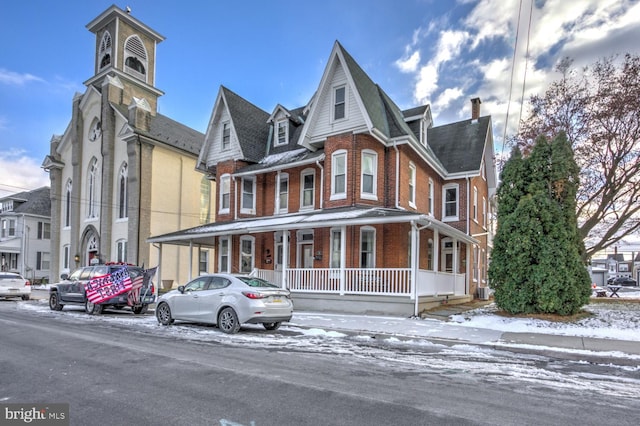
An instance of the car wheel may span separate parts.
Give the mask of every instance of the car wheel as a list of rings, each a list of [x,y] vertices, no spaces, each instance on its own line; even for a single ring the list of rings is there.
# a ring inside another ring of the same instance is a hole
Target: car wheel
[[[87,300],[85,303],[85,312],[91,315],[99,315],[101,314],[103,310],[103,306],[99,304],[95,304]]]
[[[22,300],[26,301],[30,299],[30,296],[28,295],[22,295]]]
[[[175,321],[172,317],[171,310],[167,303],[162,303],[156,307],[156,315],[157,321],[161,324],[166,326],[171,324]]]
[[[63,309],[63,305],[59,303],[59,299],[58,294],[57,292],[53,292],[50,294],[49,301],[49,306],[51,310],[59,311]]]
[[[230,307],[226,307],[219,313],[218,320],[218,328],[225,333],[229,334],[233,334],[237,333],[240,329],[240,324],[236,312]]]
[[[148,305],[146,303],[145,305],[133,306],[132,309],[133,313],[137,315],[140,315],[146,313],[148,309]]]
[[[279,322],[274,322],[270,323],[263,323],[264,328],[267,330],[276,330],[280,327],[281,323]]]

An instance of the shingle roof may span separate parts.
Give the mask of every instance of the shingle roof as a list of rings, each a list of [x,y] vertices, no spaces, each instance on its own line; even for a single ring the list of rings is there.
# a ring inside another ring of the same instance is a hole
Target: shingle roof
[[[7,199],[21,200],[20,202],[14,204],[13,213],[30,214],[50,217],[51,213],[50,187],[42,187],[32,191],[27,191],[15,194],[4,198]]]
[[[481,170],[480,169],[490,124],[490,116],[481,117],[476,121],[470,119],[446,125],[434,127],[428,129],[428,144],[449,173],[455,173],[475,171]]]
[[[141,134],[168,145],[182,150],[188,152],[197,156],[204,142],[205,135],[202,133],[161,114],[150,116],[148,132],[137,129],[133,129],[136,133]],[[128,107],[112,103],[111,106],[119,111],[124,117],[128,117]]]
[[[258,162],[266,154],[266,148],[265,144],[268,142],[269,128],[268,121],[270,114],[259,108],[225,87],[221,87],[232,120],[235,131],[245,159],[254,162]]]

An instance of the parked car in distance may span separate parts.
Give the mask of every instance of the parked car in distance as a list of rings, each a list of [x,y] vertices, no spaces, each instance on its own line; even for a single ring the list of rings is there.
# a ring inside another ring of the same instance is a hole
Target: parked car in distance
[[[256,277],[227,274],[207,274],[194,279],[188,283],[159,297],[156,308],[156,316],[159,323],[167,326],[177,320],[217,325],[220,330],[226,333],[237,333],[243,323],[262,324],[266,330],[276,330],[282,322],[290,321],[293,313],[293,304],[288,290]]]
[[[31,292],[31,286],[29,281],[17,273],[5,272],[0,272],[0,297],[9,298],[15,298],[19,297],[23,300],[29,300]]]
[[[150,279],[146,284],[143,277],[145,272],[141,267],[119,264],[100,265],[88,266],[79,268],[70,275],[61,274],[62,282],[50,285],[49,296],[49,306],[51,310],[61,311],[65,305],[83,305],[87,313],[93,315],[100,315],[105,308],[111,308],[120,309],[129,306],[134,314],[143,314],[148,310],[148,306],[155,301],[154,286]],[[93,279],[121,272],[124,268],[135,286],[131,291],[125,292],[99,302],[93,303],[87,295],[87,285]]]
[[[637,286],[637,281],[632,278],[628,277],[613,277],[615,278],[610,278],[607,282],[608,285],[629,286]]]

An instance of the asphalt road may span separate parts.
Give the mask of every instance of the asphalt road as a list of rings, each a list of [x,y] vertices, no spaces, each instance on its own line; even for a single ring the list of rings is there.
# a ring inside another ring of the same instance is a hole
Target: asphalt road
[[[440,364],[447,355],[439,353],[410,354],[382,348],[363,357],[343,355],[339,349],[317,352],[302,344],[296,348],[271,346],[265,347],[226,345],[223,337],[210,340],[183,339],[158,327],[151,329],[125,323],[94,321],[82,315],[63,312],[47,314],[18,309],[19,303],[0,301],[0,403],[70,403],[70,425],[210,425],[233,426],[298,425],[436,425],[446,424],[563,425],[635,425],[640,415],[640,395],[603,397],[602,393],[574,386],[556,386],[539,381],[504,379],[495,374],[485,375],[455,362],[450,370],[428,367],[429,359]],[[640,390],[637,370],[622,381]],[[568,367],[540,359],[550,370]],[[425,362],[411,363],[416,356]]]

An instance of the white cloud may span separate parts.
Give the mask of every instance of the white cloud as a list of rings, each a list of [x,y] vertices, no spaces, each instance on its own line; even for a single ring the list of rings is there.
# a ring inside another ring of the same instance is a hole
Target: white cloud
[[[446,108],[450,106],[452,102],[458,99],[463,96],[463,90],[458,87],[453,88],[447,88],[441,93],[433,104],[434,110],[441,110]]]
[[[416,71],[420,60],[420,52],[416,50],[409,56],[404,59],[400,59],[395,62],[396,66],[400,69],[401,72],[406,73],[411,73]]]
[[[437,83],[438,77],[438,72],[436,66],[430,63],[420,68],[414,92],[415,99],[420,103],[428,102],[433,92],[435,92],[438,87]]]
[[[442,31],[438,40],[437,51],[434,60],[436,64],[440,64],[444,62],[449,61],[459,56],[463,45],[469,37],[469,33],[464,31]]]
[[[0,83],[11,85],[16,85],[20,86],[25,84],[29,82],[43,82],[45,81],[41,78],[28,73],[22,74],[7,70],[3,68],[0,68]]]
[[[45,186],[50,186],[49,174],[43,170],[40,163],[37,163],[35,159],[27,156],[25,152],[16,150],[11,150],[3,153],[0,159],[0,196],[6,196],[15,193],[39,188]]]

